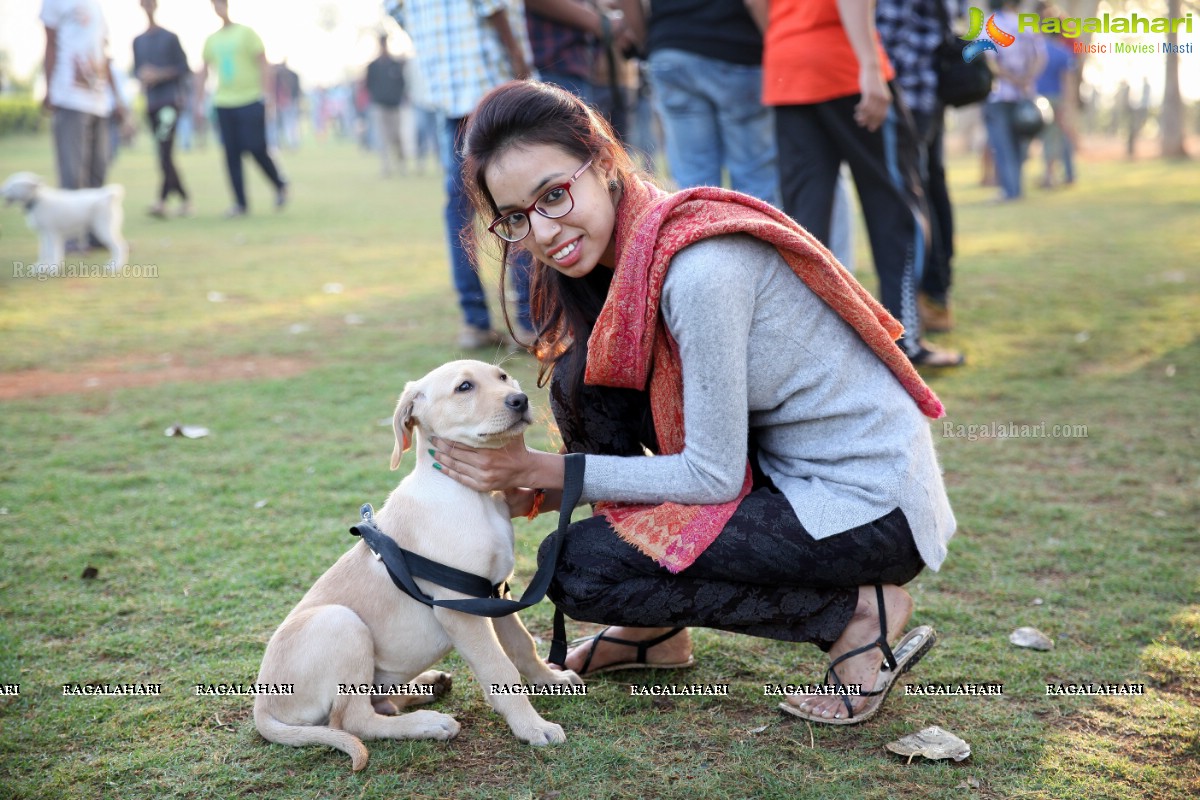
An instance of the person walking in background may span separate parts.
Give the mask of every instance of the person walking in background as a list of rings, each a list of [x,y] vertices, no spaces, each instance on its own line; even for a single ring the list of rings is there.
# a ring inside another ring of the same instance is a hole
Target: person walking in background
[[[1069,118],[1066,77],[1075,69],[1077,61],[1071,42],[1059,34],[1046,35],[1046,63],[1037,79],[1035,87],[1036,93],[1046,98],[1052,109],[1052,119],[1041,132],[1042,141],[1044,172],[1041,188],[1051,188],[1060,183],[1055,175],[1057,164],[1061,162],[1063,173],[1062,184],[1068,185],[1074,184],[1074,135]],[[1045,7],[1042,14],[1044,19],[1048,16],[1061,19],[1061,13],[1052,7]]]
[[[402,135],[403,124],[402,113],[408,99],[405,62],[392,56],[388,49],[388,37],[385,32],[379,36],[379,56],[368,65],[365,80],[366,90],[370,99],[370,124],[375,133],[375,145],[380,153],[382,177],[390,177],[393,172],[393,154],[398,164],[401,175],[407,174],[407,163],[408,157]]]
[[[299,145],[299,122],[302,93],[299,75],[288,66],[287,60],[285,57],[274,69],[275,111],[275,136],[279,146],[288,150],[296,150]]]
[[[1141,132],[1150,115],[1151,105],[1151,91],[1148,79],[1143,76],[1141,89],[1138,101],[1132,101],[1132,92],[1127,92],[1128,120],[1128,126],[1126,142],[1126,152],[1127,158],[1133,160],[1136,156],[1136,145]]]
[[[756,22],[744,0],[651,0],[647,14],[640,0],[624,0],[623,6],[634,41],[644,41],[648,62],[647,74],[656,110],[662,124],[667,163],[674,183],[679,188],[723,185],[723,171],[728,171],[731,188],[779,206],[780,198],[773,113],[762,101],[763,11]]]
[[[764,102],[775,107],[783,210],[825,244],[829,243],[834,194],[841,163],[845,160],[851,170],[866,223],[884,307],[904,326],[900,347],[916,366],[958,366],[964,360],[961,354],[932,346],[921,339],[916,297],[927,246],[927,214],[920,186],[917,141],[907,109],[888,86],[895,73],[877,37],[873,0],[771,0],[764,56]]]
[[[930,246],[927,250],[917,297],[919,317],[925,332],[947,332],[953,325],[949,294],[951,285],[954,229],[952,208],[945,175],[944,150],[944,106],[937,93],[938,80],[934,54],[950,24],[944,0],[876,0],[876,25],[886,53],[896,72],[896,83],[911,114],[917,137],[919,175],[929,214]]]
[[[145,94],[147,120],[156,144],[161,180],[157,201],[147,211],[152,217],[165,218],[166,203],[172,194],[177,194],[180,202],[179,216],[190,216],[191,203],[175,164],[173,154],[177,128],[181,118],[181,110],[186,117],[184,86],[190,75],[187,59],[176,34],[159,26],[155,19],[157,0],[141,0],[141,5],[147,17],[148,29],[133,40],[134,74],[141,83]]]
[[[1009,46],[984,53],[996,77],[992,91],[984,105],[983,114],[1000,190],[999,201],[1011,201],[1023,196],[1022,173],[1032,137],[1019,131],[1015,123],[1016,108],[1022,100],[1033,100],[1036,79],[1045,62],[1045,42],[1040,34],[1031,32],[1018,35]],[[991,0],[995,23],[1004,31],[1018,31],[1018,22],[1016,14],[1017,0]]]
[[[532,56],[527,38],[524,7],[521,0],[387,0],[386,10],[412,38],[427,100],[443,117],[441,144],[446,196],[445,223],[452,276],[464,320],[456,342],[461,349],[476,349],[501,345],[505,338],[492,327],[485,291],[460,236],[473,222],[473,210],[462,181],[460,140],[467,118],[487,91],[513,78],[529,78],[532,73]],[[510,271],[518,298],[517,340],[530,341],[532,324],[529,314],[529,262],[514,262]]]
[[[221,29],[209,36],[204,45],[203,62],[198,81],[201,88],[206,82],[209,70],[215,70],[218,84],[213,96],[230,184],[234,194],[235,204],[224,214],[228,218],[240,217],[249,213],[242,166],[243,154],[250,153],[275,189],[275,205],[278,210],[287,203],[287,184],[268,150],[266,128],[273,97],[271,89],[271,72],[262,42],[258,35],[249,27],[231,22],[227,0],[212,0],[213,9],[222,22]]]
[[[412,144],[410,151],[417,173],[424,175],[428,169],[427,164],[432,164],[432,169],[436,172],[440,166],[440,132],[443,126],[438,111],[432,106],[425,88],[416,58],[411,57],[406,59],[406,82],[409,89],[412,112],[412,123],[407,134]]]
[[[52,114],[52,130],[59,184],[64,189],[96,188],[104,185],[107,175],[109,148],[108,120],[110,113],[122,120],[128,113],[111,70],[107,49],[108,29],[99,0],[43,0],[40,16],[46,32],[44,63],[47,87],[43,107]],[[84,244],[80,242],[67,242],[67,252],[79,252]],[[89,246],[99,243],[88,241]]]

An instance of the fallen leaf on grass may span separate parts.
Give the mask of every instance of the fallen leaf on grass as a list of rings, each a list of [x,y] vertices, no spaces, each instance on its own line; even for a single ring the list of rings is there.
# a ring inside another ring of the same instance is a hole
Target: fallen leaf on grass
[[[80,577],[84,580],[91,580],[98,577],[98,569],[93,566],[89,565],[83,571]]]
[[[169,437],[178,436],[193,439],[201,438],[209,435],[210,431],[206,427],[175,424],[165,430],[164,434]]]
[[[1013,631],[1009,638],[1010,643],[1022,647],[1043,651],[1048,651],[1054,648],[1054,641],[1034,627],[1022,627]]]
[[[887,744],[885,749],[902,756],[906,756],[910,763],[913,757],[920,755],[928,759],[935,760],[950,758],[957,762],[965,760],[971,755],[970,745],[955,735],[936,726],[931,726],[913,734],[909,734],[896,741]]]

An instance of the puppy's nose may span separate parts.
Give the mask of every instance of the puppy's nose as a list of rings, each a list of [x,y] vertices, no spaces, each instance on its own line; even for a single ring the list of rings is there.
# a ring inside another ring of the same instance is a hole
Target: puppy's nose
[[[522,393],[515,393],[507,396],[505,400],[505,406],[519,413],[524,413],[528,408],[528,399],[526,395]]]

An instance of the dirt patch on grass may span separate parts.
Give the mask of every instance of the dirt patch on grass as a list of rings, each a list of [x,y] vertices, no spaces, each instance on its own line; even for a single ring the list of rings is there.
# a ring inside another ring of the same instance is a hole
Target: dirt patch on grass
[[[202,363],[179,363],[173,356],[163,356],[156,359],[108,359],[87,363],[66,372],[37,369],[0,373],[0,401],[24,399],[59,395],[110,391],[124,388],[153,386],[169,383],[210,383],[227,381],[281,378],[300,374],[312,366],[307,360],[273,357],[240,357],[215,360]]]

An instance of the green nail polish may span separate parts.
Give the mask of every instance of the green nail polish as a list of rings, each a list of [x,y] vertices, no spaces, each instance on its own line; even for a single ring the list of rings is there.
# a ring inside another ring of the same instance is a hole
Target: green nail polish
[[[442,469],[442,465],[434,461],[433,466],[434,468],[440,471]]]
[[[432,456],[436,455],[435,454],[435,450],[433,448],[429,448],[431,449],[428,449],[428,454]]]

